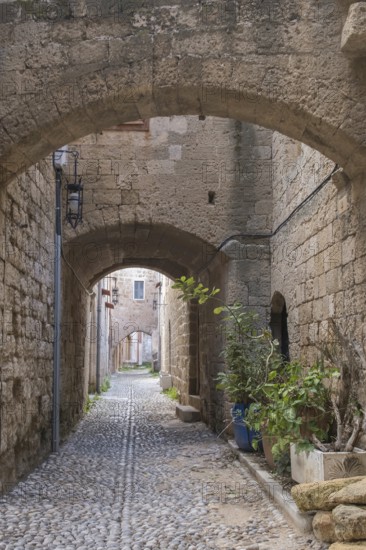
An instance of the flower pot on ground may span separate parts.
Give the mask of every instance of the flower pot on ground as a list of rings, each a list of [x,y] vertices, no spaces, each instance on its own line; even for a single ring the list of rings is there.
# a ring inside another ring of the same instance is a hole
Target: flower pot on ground
[[[260,438],[260,434],[257,432],[248,428],[245,422],[245,417],[246,413],[249,408],[249,404],[237,403],[232,407],[231,411],[233,422],[234,435],[235,441],[239,448],[240,449],[246,452],[254,452],[257,446],[253,443]]]
[[[277,438],[273,436],[263,435],[262,436],[262,442],[263,450],[267,464],[268,464],[269,468],[273,470],[276,469],[276,466],[274,458],[272,449],[273,447],[277,442]]]
[[[262,403],[251,405],[246,416],[246,423],[251,429],[259,430],[271,439],[272,452],[273,458],[269,452],[268,459],[271,466],[285,453],[289,454],[289,445],[295,442],[298,450],[308,450],[314,448],[314,442],[318,442],[326,437],[329,423],[325,423],[327,407],[329,403],[329,391],[322,382],[331,376],[333,370],[324,366],[322,363],[318,363],[307,369],[298,361],[284,363],[281,370],[278,369],[269,373],[268,380],[263,387],[264,398]],[[268,438],[264,447],[269,451]]]
[[[299,483],[305,483],[350,477],[362,476],[366,476],[366,451],[360,449],[354,448],[353,452],[324,452],[316,449],[305,451],[296,452],[296,444],[291,444],[291,475],[293,479]]]
[[[330,403],[329,412],[335,426],[334,433],[330,433],[331,437],[325,444],[315,439],[315,448],[305,452],[291,445],[291,464],[292,476],[295,481],[301,482],[320,481],[339,478],[366,475],[366,451],[355,447],[364,419],[364,412],[358,400],[358,393],[362,384],[362,372],[366,367],[366,358],[362,347],[353,337],[344,333],[334,320],[330,320],[329,325],[329,330],[326,340],[318,346],[324,361],[336,374],[329,378],[327,389]]]

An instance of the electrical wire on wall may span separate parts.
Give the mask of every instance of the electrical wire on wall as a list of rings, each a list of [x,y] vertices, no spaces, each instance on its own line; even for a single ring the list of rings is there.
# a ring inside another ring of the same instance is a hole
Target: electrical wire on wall
[[[197,276],[208,268],[217,255],[229,242],[238,238],[257,239],[270,239],[276,235],[282,228],[286,226],[291,219],[313,198],[319,193],[332,178],[336,172],[341,171],[341,169],[337,163],[332,170],[312,192],[288,215],[283,222],[281,222],[273,232],[263,233],[240,233],[234,234],[226,238],[216,249],[209,261],[197,271],[194,273]]]

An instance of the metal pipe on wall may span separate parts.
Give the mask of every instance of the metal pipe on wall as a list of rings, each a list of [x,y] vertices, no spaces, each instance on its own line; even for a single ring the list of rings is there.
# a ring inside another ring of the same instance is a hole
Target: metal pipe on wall
[[[101,393],[100,384],[100,372],[101,350],[101,323],[102,301],[102,281],[99,281],[97,288],[97,339],[96,362],[96,393],[99,394]]]
[[[54,335],[53,358],[53,399],[52,422],[52,452],[59,452],[60,430],[60,374],[61,344],[61,244],[61,202],[62,168],[56,167],[54,158],[54,167],[56,175],[55,204],[55,235],[54,239],[55,243],[54,264]]]

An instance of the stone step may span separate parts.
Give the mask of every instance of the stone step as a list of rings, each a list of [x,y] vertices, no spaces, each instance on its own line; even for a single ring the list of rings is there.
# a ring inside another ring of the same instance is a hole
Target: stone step
[[[201,417],[200,412],[195,408],[189,405],[184,405],[178,404],[176,407],[176,414],[178,418],[184,422],[196,422],[200,421]]]
[[[201,399],[199,395],[189,395],[188,397],[188,401],[189,405],[197,409],[198,410],[200,410],[201,404]]]

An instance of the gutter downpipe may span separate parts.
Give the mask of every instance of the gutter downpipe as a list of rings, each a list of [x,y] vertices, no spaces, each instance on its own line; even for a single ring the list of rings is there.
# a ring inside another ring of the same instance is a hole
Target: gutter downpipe
[[[53,165],[56,177],[55,200],[55,232],[54,241],[55,245],[54,260],[54,335],[53,358],[53,398],[52,421],[52,452],[56,453],[59,451],[60,435],[60,370],[61,348],[61,250],[61,196],[62,174],[62,169],[55,166],[55,157],[53,154]]]
[[[102,300],[101,295],[102,285],[102,281],[99,281],[97,287],[97,339],[96,362],[96,392],[99,396],[101,394],[100,383],[100,370],[101,348],[101,322]]]

